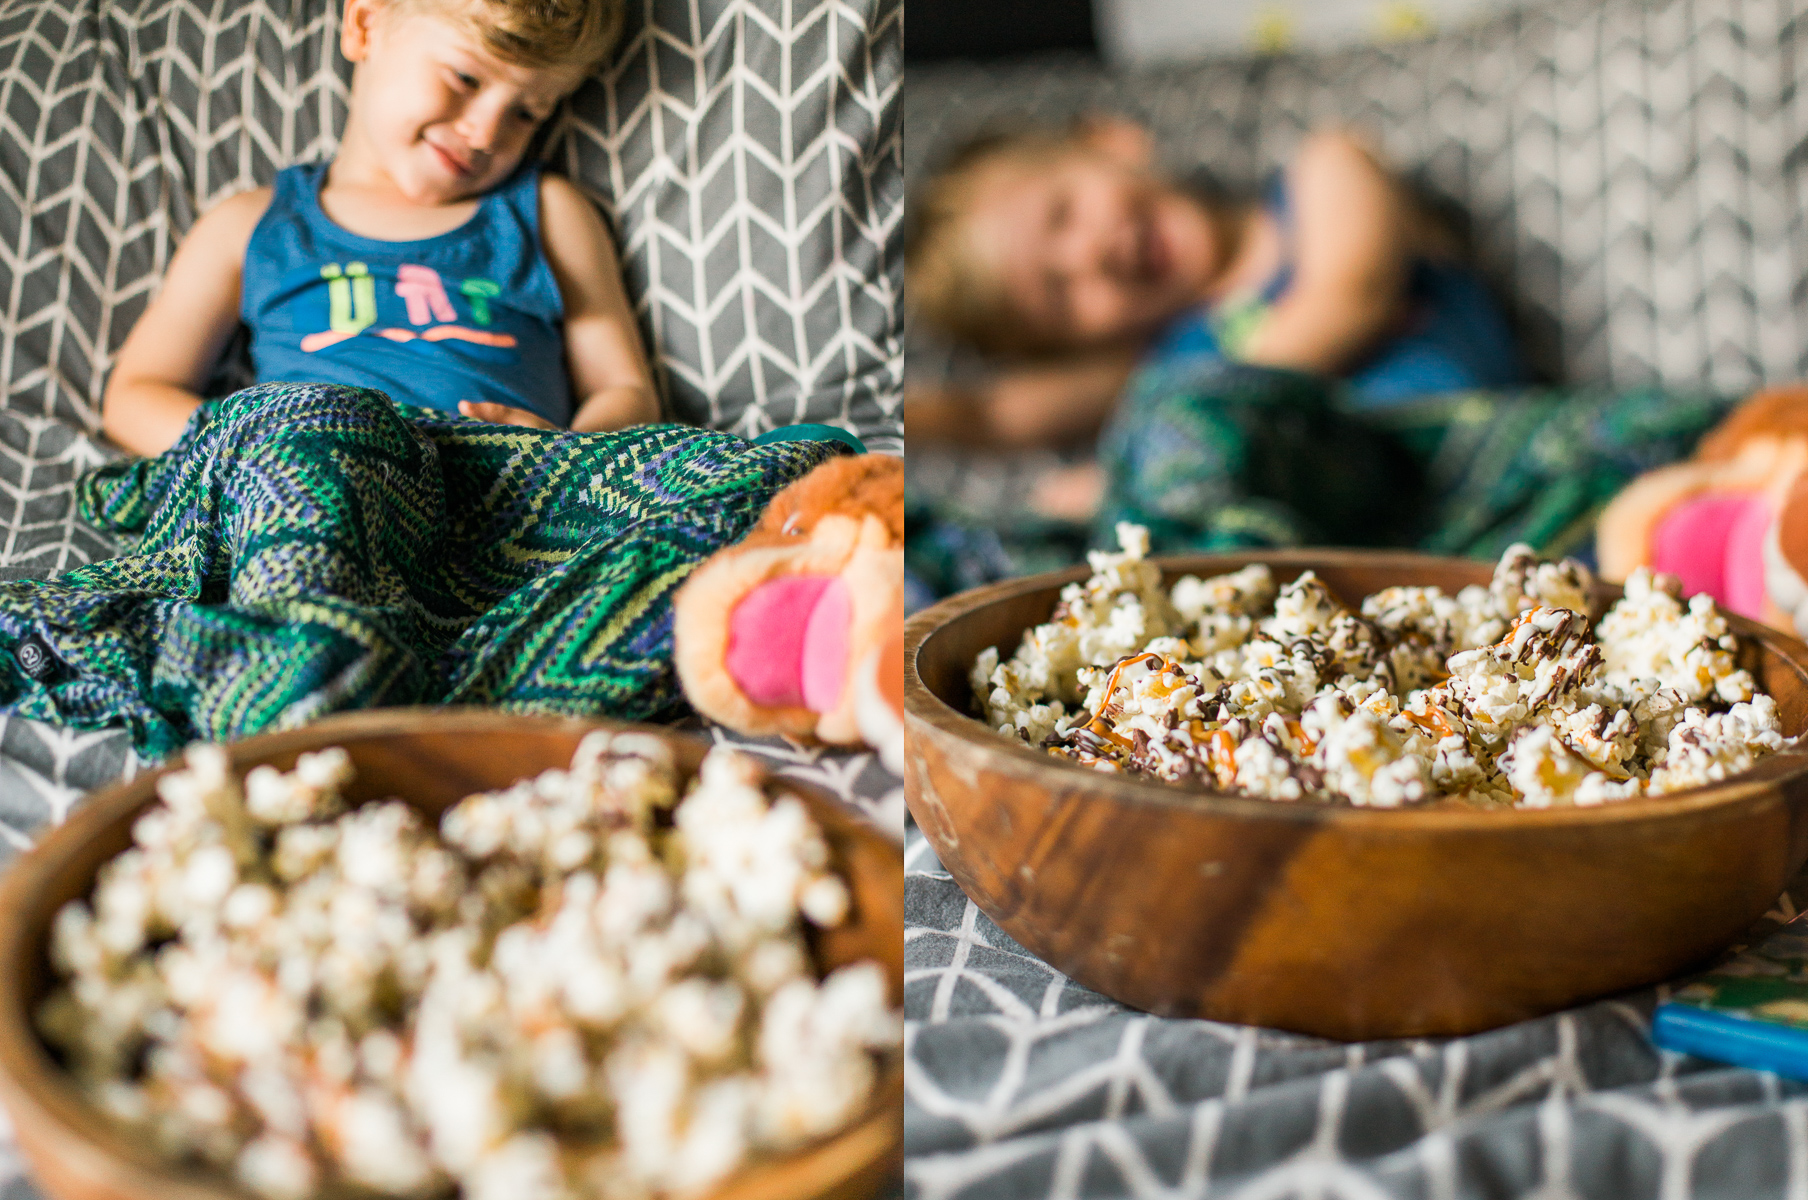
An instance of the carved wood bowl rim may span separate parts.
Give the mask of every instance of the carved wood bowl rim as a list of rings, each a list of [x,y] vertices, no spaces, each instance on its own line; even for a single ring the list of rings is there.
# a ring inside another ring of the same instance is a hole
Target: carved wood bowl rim
[[[906,738],[922,737],[921,725],[985,759],[987,767],[1065,792],[1088,791],[1121,803],[1291,823],[1452,832],[1523,827],[1628,824],[1665,820],[1776,794],[1784,783],[1808,775],[1808,747],[1767,756],[1750,770],[1729,779],[1671,793],[1594,806],[1487,810],[1409,806],[1388,808],[1275,801],[1096,770],[1068,762],[996,732],[976,717],[957,710],[929,688],[920,674],[919,659],[932,640],[964,617],[1013,598],[1089,578],[1091,569],[1085,565],[1002,581],[956,594],[910,616],[905,623],[905,679]],[[1255,563],[1270,564],[1278,582],[1286,582],[1300,571],[1331,563],[1399,572],[1405,582],[1417,572],[1475,570],[1485,584],[1490,565],[1474,560],[1402,552],[1324,548],[1292,548],[1231,554],[1151,556],[1167,587],[1182,574],[1218,575]],[[1808,644],[1765,625],[1722,610],[1727,622],[1745,643],[1770,649],[1796,671],[1808,691]],[[1593,617],[1620,596],[1619,586],[1597,584]],[[1015,643],[998,647],[1001,660],[1015,650]]]
[[[117,838],[154,798],[154,780],[182,765],[174,761],[98,791],[66,821],[11,863],[0,884],[0,1026],[0,1095],[38,1184],[55,1200],[257,1200],[223,1173],[169,1161],[139,1142],[90,1103],[49,1052],[29,1017],[37,993],[27,972],[45,970],[49,923],[60,904],[44,900],[58,872],[75,863],[79,880],[57,889],[86,896],[99,865],[113,855],[95,858],[97,842]],[[584,718],[528,715],[473,708],[395,708],[339,714],[294,730],[260,735],[226,746],[236,771],[273,759],[290,763],[296,754],[334,744],[369,743],[421,732],[440,737],[495,739],[499,754],[513,737],[574,737],[593,729],[631,730],[655,735],[673,746],[679,765],[689,773],[711,745],[709,739],[669,728]],[[902,1055],[896,1050],[882,1057],[872,1098],[851,1123],[788,1154],[747,1164],[698,1200],[812,1200],[869,1193],[894,1170],[901,1157]],[[898,945],[897,959],[883,958],[892,1004],[902,1003],[902,861],[896,844],[818,787],[776,774],[760,763],[767,785],[799,795],[844,865],[855,902],[855,918],[842,928],[851,940]],[[351,1191],[322,1189],[321,1197],[351,1197]],[[79,870],[84,858],[93,860],[93,869]]]

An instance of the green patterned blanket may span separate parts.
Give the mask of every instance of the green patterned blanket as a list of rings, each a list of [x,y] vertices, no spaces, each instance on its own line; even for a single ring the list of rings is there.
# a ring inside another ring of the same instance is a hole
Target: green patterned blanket
[[[167,454],[105,466],[78,483],[81,516],[127,544],[129,552],[42,581],[0,582],[0,709],[83,729],[124,723],[141,755],[160,759],[195,738],[230,739],[351,708],[418,703],[482,704],[513,710],[660,718],[681,705],[671,661],[671,595],[698,563],[749,532],[772,495],[842,448],[822,441],[752,445],[734,436],[667,424],[608,434],[571,434],[493,425],[395,404],[380,392],[319,385],[264,384],[203,407]]]
[[[1109,482],[1103,508],[1091,527],[1065,526],[1021,513],[969,514],[921,493],[911,494],[906,550],[917,602],[994,579],[1078,561],[1086,545],[1115,547],[1114,523],[1129,520],[1149,527],[1156,552],[1214,552],[1251,547],[1317,544],[1399,546],[1490,560],[1518,540],[1549,556],[1592,552],[1593,524],[1605,503],[1639,473],[1686,456],[1700,436],[1738,402],[1736,398],[1653,388],[1617,393],[1579,387],[1433,395],[1382,408],[1344,407],[1335,384],[1321,377],[1211,360],[1140,370],[1099,442]]]

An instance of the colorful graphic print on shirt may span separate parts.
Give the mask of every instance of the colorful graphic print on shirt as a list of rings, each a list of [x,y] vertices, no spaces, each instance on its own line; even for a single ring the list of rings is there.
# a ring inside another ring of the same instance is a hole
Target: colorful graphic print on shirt
[[[419,264],[399,264],[393,291],[405,303],[408,324],[426,329],[405,328],[393,325],[373,328],[378,321],[377,282],[364,262],[331,263],[319,267],[319,277],[326,283],[328,328],[302,336],[299,346],[311,354],[367,332],[400,343],[420,341],[435,343],[450,340],[507,352],[504,357],[512,362],[517,339],[510,333],[458,324],[458,313],[438,271]],[[472,322],[478,327],[492,325],[495,314],[489,302],[501,295],[499,286],[488,278],[474,277],[459,281],[459,293],[467,302]]]

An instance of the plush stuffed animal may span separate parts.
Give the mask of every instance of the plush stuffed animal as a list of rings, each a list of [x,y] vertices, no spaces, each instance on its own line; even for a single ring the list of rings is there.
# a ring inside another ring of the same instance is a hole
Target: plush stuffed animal
[[[894,769],[902,768],[902,714],[903,463],[892,455],[868,454],[831,459],[775,496],[755,530],[738,544],[718,552],[694,572],[675,599],[676,665],[686,696],[699,712],[745,734],[779,733],[800,741],[873,745]]]
[[[1726,609],[1808,637],[1808,402],[1808,386],[1766,390],[1749,399],[1704,438],[1692,459],[1655,470],[1636,479],[1610,503],[1597,524],[1597,553],[1601,577],[1620,583],[1639,565],[1679,577],[1684,595],[1706,592]]]

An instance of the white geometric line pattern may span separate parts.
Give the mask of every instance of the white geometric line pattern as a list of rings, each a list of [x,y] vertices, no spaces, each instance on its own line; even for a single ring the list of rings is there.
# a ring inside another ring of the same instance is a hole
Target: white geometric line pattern
[[[1129,113],[1150,122],[1170,166],[1246,187],[1285,161],[1303,132],[1316,125],[1349,122],[1377,135],[1387,153],[1429,191],[1456,203],[1468,216],[1479,263],[1511,304],[1530,365],[1549,379],[1625,386],[1653,382],[1733,393],[1808,375],[1808,265],[1803,184],[1807,56],[1798,51],[1808,4],[1798,0],[1586,0],[1541,4],[1416,44],[1267,59],[1225,59],[1110,76],[1092,64],[1064,59],[1009,66],[913,68],[905,98],[910,179],[954,139],[1006,117],[1058,119],[1095,108]],[[912,354],[913,373],[935,361]]]
[[[1648,1197],[1808,1195],[1808,1085],[1655,1050],[1648,1041],[1649,1011],[1664,989],[1650,989],[1471,1037],[1344,1044],[1250,1027],[1154,1018],[1091,993],[1026,953],[964,897],[912,823],[906,832],[906,1184],[916,1200],[991,1200],[1018,1197],[1448,1197]],[[1758,937],[1794,914],[1808,889],[1807,874],[1753,932]]]
[[[633,32],[600,86],[576,95],[551,155],[575,178],[594,182],[622,232],[625,270],[656,344],[674,349],[662,358],[673,408],[682,418],[752,436],[778,425],[806,420],[830,421],[881,438],[879,448],[901,450],[900,265],[895,250],[902,205],[902,150],[898,112],[902,41],[902,0],[866,4],[725,0],[693,5],[688,22],[649,0],[647,24]]]
[[[821,789],[895,839],[902,841],[905,819],[902,780],[888,770],[874,753],[822,747],[799,747],[779,737],[749,737],[708,722],[696,722],[688,727],[705,729],[714,743],[733,747],[753,757],[780,777],[797,780]]]
[[[330,153],[343,111],[344,87],[331,46],[336,21],[332,5],[247,2],[30,3],[13,0],[0,9],[0,260],[6,299],[0,314],[0,371],[8,384],[7,408],[56,417],[91,430],[98,426],[98,398],[109,359],[156,285],[175,242],[202,210],[233,192],[267,181],[281,165]]]

